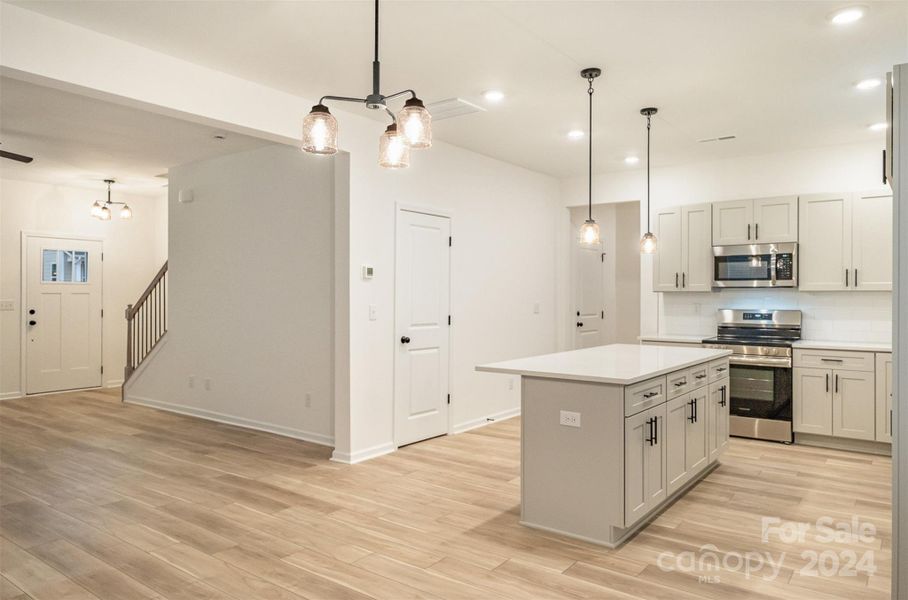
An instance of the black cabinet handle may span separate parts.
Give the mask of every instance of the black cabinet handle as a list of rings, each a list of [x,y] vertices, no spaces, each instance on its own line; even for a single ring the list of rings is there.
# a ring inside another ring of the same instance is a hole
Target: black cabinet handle
[[[721,386],[719,390],[721,395],[721,400],[720,398],[719,404],[720,406],[725,407],[727,403],[726,394],[726,386]]]
[[[652,392],[643,394],[643,398],[646,399],[648,399],[656,396],[660,393],[658,392]]]
[[[402,336],[400,339],[400,340],[402,344],[406,344],[410,343],[411,340],[410,337],[406,336]]]
[[[856,267],[854,270],[854,287],[858,287],[858,270]]]
[[[751,238],[751,224],[748,224],[747,227],[747,240],[750,240]]]
[[[652,424],[653,419],[646,419],[646,425],[649,430],[649,437],[643,439],[645,442],[649,443],[650,446],[654,445],[653,430]]]
[[[679,286],[679,273],[676,272],[675,281],[675,287],[678,288]]]
[[[846,287],[849,287],[849,269],[846,268],[845,273],[845,283]]]
[[[653,431],[654,443],[657,444],[659,443],[658,428],[658,417],[654,417],[653,420]]]
[[[825,389],[828,394],[829,391],[829,379],[830,375],[827,373],[825,376]]]
[[[836,372],[835,377],[835,393],[839,393],[839,376]]]
[[[682,288],[686,287],[686,272],[682,272]]]
[[[759,238],[759,223],[755,224],[755,240],[758,240]]]

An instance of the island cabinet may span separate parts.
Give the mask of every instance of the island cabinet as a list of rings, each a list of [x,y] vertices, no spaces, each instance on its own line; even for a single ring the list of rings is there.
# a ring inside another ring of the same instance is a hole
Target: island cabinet
[[[476,367],[481,371],[521,375],[521,524],[613,547],[624,541],[670,501],[679,496],[711,470],[728,446],[727,392],[728,350],[615,344]]]

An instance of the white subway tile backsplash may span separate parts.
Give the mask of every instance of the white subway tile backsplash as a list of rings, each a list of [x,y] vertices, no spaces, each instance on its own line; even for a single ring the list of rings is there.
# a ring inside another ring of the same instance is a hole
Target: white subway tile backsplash
[[[804,339],[823,340],[842,340],[876,342],[889,342],[892,335],[892,300],[890,292],[801,292],[794,290],[724,290],[707,294],[665,293],[661,295],[659,333],[667,335],[716,335],[716,311],[723,308],[754,309],[797,309],[803,312],[802,335]]]

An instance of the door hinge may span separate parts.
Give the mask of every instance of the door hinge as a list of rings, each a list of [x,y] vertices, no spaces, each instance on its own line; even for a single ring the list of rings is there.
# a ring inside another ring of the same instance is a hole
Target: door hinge
[[[453,246],[452,245],[452,236],[449,236],[449,247]]]
[[[451,315],[448,315],[448,325],[450,326],[452,324],[452,320]]]
[[[104,311],[105,310],[101,309],[101,318],[105,317],[104,316]]]
[[[449,394],[447,394],[447,404],[450,404],[451,402],[451,395]]]
[[[604,310],[602,310],[601,313],[601,318],[604,319]]]
[[[604,264],[605,253],[601,253],[601,262],[603,262]]]
[[[101,260],[103,263],[104,259],[104,254],[102,251],[101,256]]]

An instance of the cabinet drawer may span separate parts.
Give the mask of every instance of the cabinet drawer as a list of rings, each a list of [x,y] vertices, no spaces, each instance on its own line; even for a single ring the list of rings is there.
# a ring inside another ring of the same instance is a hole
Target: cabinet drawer
[[[727,377],[729,376],[729,359],[725,358],[725,359],[716,360],[709,363],[709,382],[711,383]]]
[[[829,350],[819,350],[795,349],[793,363],[795,367],[816,368],[872,372],[875,368],[875,361],[874,354],[869,352],[860,352]]]
[[[691,390],[700,388],[708,384],[709,381],[710,367],[709,363],[703,363],[703,364],[692,367],[689,370],[691,385],[689,388]]]
[[[624,391],[625,407],[625,416],[631,416],[649,408],[665,402],[667,398],[666,391],[666,377],[662,376],[649,380],[625,387]]]
[[[689,368],[669,374],[667,377],[667,396],[668,400],[676,398],[687,393],[694,388]]]

